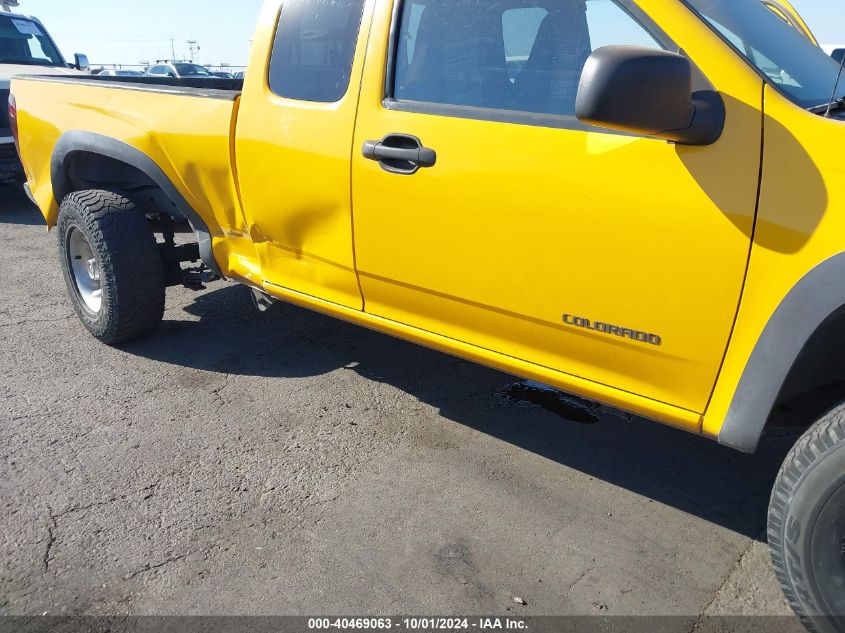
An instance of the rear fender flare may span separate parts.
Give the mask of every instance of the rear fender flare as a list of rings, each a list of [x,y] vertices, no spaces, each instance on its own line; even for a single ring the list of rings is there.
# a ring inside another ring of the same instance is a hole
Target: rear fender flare
[[[94,133],[82,131],[70,131],[62,135],[54,148],[51,160],[51,177],[53,193],[56,203],[60,204],[64,197],[74,189],[69,176],[67,167],[74,154],[82,152],[106,157],[133,167],[152,180],[172,203],[176,212],[190,224],[196,235],[203,263],[217,275],[222,276],[221,272],[214,259],[212,245],[212,235],[207,224],[196,211],[185,199],[161,168],[143,152],[123,142]]]

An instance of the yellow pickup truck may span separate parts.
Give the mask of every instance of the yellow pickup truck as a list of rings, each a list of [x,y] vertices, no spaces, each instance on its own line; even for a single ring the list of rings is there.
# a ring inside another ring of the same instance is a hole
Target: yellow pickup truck
[[[845,335],[845,104],[841,69],[792,21],[756,0],[267,0],[260,18],[246,80],[199,84],[165,78],[21,77],[14,79],[9,113],[19,141],[30,194],[55,232],[71,302],[87,330],[107,344],[117,344],[155,331],[162,317],[167,285],[206,283],[218,277],[248,285],[259,307],[288,301],[529,378],[752,452],[780,401],[835,381]],[[789,455],[773,489],[768,531],[775,569],[790,602],[807,625],[819,631],[845,631],[845,409],[839,405],[804,424],[811,427]]]

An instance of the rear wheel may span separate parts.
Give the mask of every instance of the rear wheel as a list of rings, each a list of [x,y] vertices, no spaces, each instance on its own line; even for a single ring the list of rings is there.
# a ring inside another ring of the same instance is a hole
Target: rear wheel
[[[845,406],[841,406],[816,422],[798,442],[787,457],[775,484],[769,510],[768,537],[776,574],[791,605],[809,630],[820,633],[845,632]]]
[[[62,201],[57,228],[62,269],[71,300],[80,319],[92,335],[107,344],[116,344],[140,337],[157,329],[163,317],[165,298],[165,279],[163,263],[155,237],[144,214],[129,200],[113,192],[91,190],[70,194]]]

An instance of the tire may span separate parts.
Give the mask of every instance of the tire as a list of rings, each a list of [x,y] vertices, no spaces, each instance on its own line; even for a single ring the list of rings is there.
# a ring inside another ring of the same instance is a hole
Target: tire
[[[799,440],[788,455],[775,483],[769,510],[768,536],[775,572],[789,602],[808,630],[820,633],[845,632],[845,406],[840,406],[820,419]]]
[[[57,229],[62,268],[68,292],[76,312],[83,324],[94,337],[107,344],[114,345],[144,336],[157,329],[163,317],[165,301],[165,279],[162,259],[153,233],[145,217],[131,201],[114,192],[91,190],[69,194],[61,203]]]

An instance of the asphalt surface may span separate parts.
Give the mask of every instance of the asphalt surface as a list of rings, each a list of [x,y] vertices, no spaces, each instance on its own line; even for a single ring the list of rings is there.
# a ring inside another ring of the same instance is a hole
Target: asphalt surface
[[[0,217],[0,614],[592,614],[683,615],[695,620],[705,614],[789,614],[770,568],[763,532],[770,486],[796,432],[784,429],[767,438],[757,456],[744,456],[683,432],[602,410],[596,419],[562,407],[538,407],[513,377],[284,304],[263,315],[253,309],[243,288],[220,282],[199,293],[172,288],[162,329],[148,339],[114,349],[99,344],[82,329],[67,301],[53,234],[48,234],[36,209],[23,198],[3,192]]]

